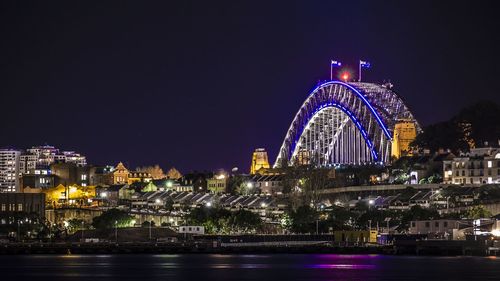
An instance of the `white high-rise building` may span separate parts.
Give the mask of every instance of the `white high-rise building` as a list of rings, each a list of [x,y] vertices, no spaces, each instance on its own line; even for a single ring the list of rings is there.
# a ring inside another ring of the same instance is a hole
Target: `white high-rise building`
[[[19,169],[20,151],[13,149],[0,149],[0,192],[20,192],[19,175]]]

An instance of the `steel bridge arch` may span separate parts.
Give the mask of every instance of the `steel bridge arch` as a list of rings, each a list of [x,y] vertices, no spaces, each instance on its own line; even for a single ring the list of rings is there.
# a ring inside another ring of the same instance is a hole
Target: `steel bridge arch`
[[[370,83],[346,83],[339,81],[329,81],[316,87],[309,95],[296,114],[288,130],[275,162],[274,166],[279,167],[285,164],[294,164],[298,161],[302,162],[306,156],[308,162],[320,166],[326,166],[338,164],[351,164],[384,163],[390,160],[390,147],[394,125],[400,120],[414,120],[419,131],[420,127],[409,110],[400,97],[387,86]]]

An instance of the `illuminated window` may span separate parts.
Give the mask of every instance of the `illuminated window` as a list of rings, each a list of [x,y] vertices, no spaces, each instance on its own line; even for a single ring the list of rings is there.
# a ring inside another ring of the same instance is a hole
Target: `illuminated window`
[[[488,168],[492,168],[492,161],[488,161],[487,166]]]
[[[20,202],[18,205],[18,209],[16,210],[21,211],[23,210],[23,206]]]

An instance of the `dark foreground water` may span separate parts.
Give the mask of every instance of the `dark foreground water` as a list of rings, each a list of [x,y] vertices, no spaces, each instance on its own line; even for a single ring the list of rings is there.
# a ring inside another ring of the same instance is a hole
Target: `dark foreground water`
[[[282,255],[190,255],[66,255],[62,256],[44,255],[10,256],[0,256],[0,280],[75,280],[156,280],[160,281],[185,280],[201,281],[212,280],[271,280],[275,281],[308,280],[387,280],[500,280],[500,258],[489,257],[421,257],[365,255],[298,255],[294,254]]]

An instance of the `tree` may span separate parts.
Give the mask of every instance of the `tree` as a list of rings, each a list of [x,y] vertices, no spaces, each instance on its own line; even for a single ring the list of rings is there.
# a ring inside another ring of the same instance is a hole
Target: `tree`
[[[68,221],[68,226],[67,226],[69,233],[73,233],[77,231],[77,230],[81,230],[85,228],[86,227],[85,223],[83,219],[74,218]]]
[[[486,209],[485,208],[483,205],[476,205],[478,206],[474,206],[467,211],[465,215],[467,219],[474,219],[489,218],[492,216],[491,212]]]
[[[447,121],[430,125],[424,128],[422,133],[418,135],[411,145],[414,148],[421,149],[425,148],[429,149],[433,152],[437,151],[442,148],[444,149],[449,148],[455,153],[464,152],[475,146],[481,146],[486,142],[492,144],[497,142],[500,135],[500,123],[496,122],[492,122],[492,120],[500,120],[500,106],[494,102],[490,101],[482,101],[463,109],[455,116]]]
[[[262,225],[262,221],[259,215],[249,211],[241,209],[231,215],[229,222],[232,230],[241,233],[245,233],[254,232]]]
[[[202,225],[207,233],[218,234],[228,234],[236,232],[241,233],[253,233],[262,226],[262,222],[259,216],[252,212],[245,210],[239,210],[235,212],[231,212],[225,209],[213,207],[194,208],[186,217],[186,223],[192,225]]]
[[[155,222],[153,221],[145,221],[140,225],[143,227],[148,227],[152,226],[150,227],[155,227]]]
[[[402,230],[405,230],[409,228],[409,223],[410,221],[421,220],[430,220],[439,219],[440,217],[439,213],[436,210],[432,209],[425,209],[419,206],[420,205],[415,205],[409,210],[404,212],[401,219],[401,225],[398,227]]]
[[[175,179],[176,180],[182,177],[182,174],[174,167],[172,167],[167,173],[167,178],[171,179]]]
[[[329,229],[330,227],[334,230],[349,230],[355,228],[355,222],[357,218],[357,213],[348,210],[348,209],[340,207],[333,207],[333,209],[328,213],[328,217],[326,223],[326,225]]]
[[[120,228],[133,226],[134,222],[133,217],[128,214],[127,212],[116,209],[111,209],[104,212],[100,216],[93,218],[92,226],[97,229],[107,229],[114,228],[115,226]]]
[[[234,194],[241,191],[242,187],[245,187],[245,180],[248,179],[244,176],[240,175],[232,175],[234,176],[230,176],[227,180],[226,191],[228,193]]]
[[[290,212],[291,224],[290,230],[295,233],[311,233],[315,232],[315,228],[316,220],[318,220],[318,212],[314,209],[307,205],[299,206],[295,211]]]
[[[291,217],[287,214],[285,213],[282,217],[280,221],[280,224],[282,228],[288,231],[291,230],[292,225],[293,223]]]
[[[153,179],[161,179],[166,178],[162,169],[159,165],[155,165],[153,166],[149,166],[139,167],[138,166],[137,171],[149,173]]]

